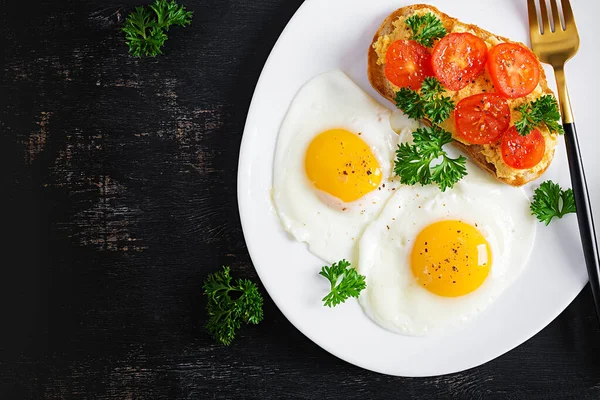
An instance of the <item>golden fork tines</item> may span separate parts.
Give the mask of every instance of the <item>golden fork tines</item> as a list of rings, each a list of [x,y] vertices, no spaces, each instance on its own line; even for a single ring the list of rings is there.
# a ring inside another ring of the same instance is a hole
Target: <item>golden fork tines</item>
[[[534,52],[542,62],[549,64],[554,67],[563,123],[573,123],[573,117],[567,91],[564,70],[564,63],[578,52],[579,45],[579,37],[572,9],[569,0],[553,0],[549,0],[550,6],[550,11],[545,0],[538,0],[539,12],[535,0],[528,0],[528,10],[531,45]],[[561,11],[557,6],[560,1],[561,5]]]

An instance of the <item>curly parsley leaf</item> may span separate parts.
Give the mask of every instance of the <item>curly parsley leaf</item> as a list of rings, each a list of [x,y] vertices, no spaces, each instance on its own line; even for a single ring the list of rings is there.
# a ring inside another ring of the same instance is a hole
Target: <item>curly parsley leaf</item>
[[[405,87],[402,87],[396,94],[395,101],[397,107],[405,113],[408,117],[413,119],[418,120],[425,117],[424,106],[421,97],[418,92]]]
[[[416,120],[427,117],[433,124],[439,124],[448,118],[455,107],[454,102],[447,96],[443,96],[445,90],[442,84],[434,77],[426,77],[422,83],[420,93],[408,88],[401,88],[396,94],[395,101],[397,107],[405,113],[408,117]]]
[[[421,15],[416,14],[406,19],[406,23],[412,31],[411,40],[414,40],[426,47],[432,47],[435,40],[444,37],[447,33],[447,32],[440,19],[429,11],[428,13]]]
[[[429,120],[434,124],[439,124],[449,117],[455,106],[454,102],[447,96],[443,96],[445,90],[440,81],[433,77],[426,77],[422,83],[421,91],[424,107],[424,111]]]
[[[401,183],[409,185],[419,184],[424,185],[434,183],[438,185],[441,191],[451,188],[461,179],[467,175],[466,166],[466,158],[462,155],[457,158],[450,158],[443,148],[444,145],[453,142],[451,134],[437,126],[427,128],[420,128],[413,132],[413,144],[411,145],[405,142],[398,145],[394,169],[395,174],[399,176]],[[431,163],[441,158],[440,162],[432,167]]]
[[[521,113],[521,119],[516,122],[515,126],[520,135],[525,136],[531,132],[534,128],[544,124],[550,132],[564,134],[564,130],[560,122],[560,114],[557,101],[555,97],[551,95],[543,95],[534,101],[522,105],[515,109]]]
[[[444,88],[440,81],[434,77],[427,77],[422,81],[421,92],[423,97],[426,101],[430,101],[436,96],[444,92]]]
[[[136,7],[135,10],[128,15],[122,30],[125,34],[126,40],[131,54],[136,57],[149,56],[154,57],[162,53],[161,49],[167,39],[166,31],[173,25],[184,26],[191,24],[192,11],[186,11],[184,6],[179,6],[174,0],[170,1],[164,0],[156,0],[155,3],[147,7]]]
[[[559,185],[549,180],[542,183],[535,191],[530,207],[532,215],[535,215],[539,221],[548,225],[554,217],[560,218],[569,213],[575,213],[576,209],[573,192],[570,188],[565,190],[561,189]]]
[[[324,306],[333,307],[344,302],[351,297],[358,297],[361,291],[366,288],[365,277],[361,275],[353,268],[347,260],[342,260],[337,263],[335,263],[330,266],[323,266],[319,274],[328,279],[331,285],[331,291],[322,299]]]
[[[432,182],[437,183],[443,193],[447,188],[451,189],[455,183],[461,180],[467,174],[466,167],[466,158],[462,155],[455,159],[448,157],[444,154],[442,161],[432,168]]]
[[[263,299],[256,285],[252,281],[245,279],[237,279],[234,284],[230,275],[230,268],[224,265],[223,270],[209,275],[203,284],[204,293],[207,297],[208,301],[206,309],[209,317],[206,326],[208,332],[216,341],[228,346],[234,338],[242,323],[251,324],[258,324],[263,318]]]
[[[154,4],[150,5],[150,8],[155,12],[157,20],[157,25],[162,28],[168,30],[171,25],[175,25],[183,27],[191,23],[192,12],[186,11],[184,6],[180,6],[173,0],[170,2],[166,0],[157,0]]]

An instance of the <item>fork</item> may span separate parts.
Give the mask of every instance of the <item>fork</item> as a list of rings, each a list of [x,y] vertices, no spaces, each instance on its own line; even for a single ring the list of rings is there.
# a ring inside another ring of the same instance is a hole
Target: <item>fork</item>
[[[598,321],[600,322],[600,261],[588,191],[571,107],[565,77],[564,64],[577,53],[579,46],[579,37],[572,9],[569,0],[549,0],[551,10],[550,14],[545,0],[539,0],[539,20],[535,0],[528,0],[528,11],[530,34],[532,49],[541,61],[551,65],[554,69],[562,119],[565,135],[566,147],[581,239]],[[562,23],[558,7],[557,1],[561,1]]]

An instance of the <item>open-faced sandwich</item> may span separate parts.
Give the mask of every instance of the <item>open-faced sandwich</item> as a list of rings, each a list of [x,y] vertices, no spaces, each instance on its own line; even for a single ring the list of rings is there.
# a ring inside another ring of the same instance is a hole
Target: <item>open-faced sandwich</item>
[[[548,86],[545,74],[537,57],[525,45],[488,32],[474,25],[463,23],[441,12],[433,6],[418,4],[397,9],[385,19],[376,33],[368,54],[368,77],[372,86],[383,96],[395,104],[409,116],[436,125],[451,133],[455,144],[476,163],[499,180],[514,186],[520,186],[539,177],[548,167],[553,159],[557,136],[561,129],[556,99]]]

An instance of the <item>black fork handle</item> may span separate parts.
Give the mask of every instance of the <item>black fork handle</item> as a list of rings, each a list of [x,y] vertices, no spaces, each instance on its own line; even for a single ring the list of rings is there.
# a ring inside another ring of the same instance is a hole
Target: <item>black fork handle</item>
[[[565,139],[573,191],[577,212],[577,217],[585,261],[588,271],[590,285],[596,309],[596,315],[600,325],[600,258],[597,243],[591,205],[578,142],[575,125],[574,123],[563,123],[565,134]]]

